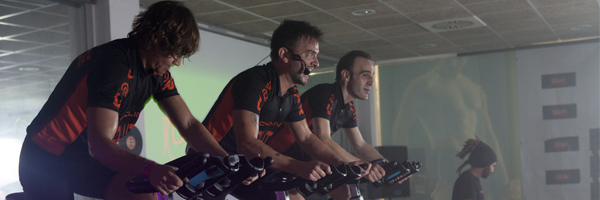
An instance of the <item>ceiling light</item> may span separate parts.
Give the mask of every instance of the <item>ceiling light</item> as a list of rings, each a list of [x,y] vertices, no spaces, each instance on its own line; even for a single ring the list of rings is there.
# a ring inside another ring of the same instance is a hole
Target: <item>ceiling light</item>
[[[426,29],[434,33],[439,32],[458,30],[480,27],[485,27],[486,25],[485,23],[475,16],[460,18],[433,21],[420,23],[418,24]]]
[[[458,20],[451,20],[449,21],[440,22],[431,26],[435,29],[445,30],[449,30],[462,29],[470,26],[474,24],[474,23],[470,21]]]
[[[39,71],[39,68],[35,67],[21,67],[20,66],[19,71],[23,71],[30,72]]]
[[[424,44],[418,45],[419,48],[432,48],[437,46],[437,44],[433,43],[428,43]]]
[[[584,25],[580,25],[571,27],[571,30],[574,31],[579,31],[591,28],[592,26],[588,24],[582,24]]]
[[[357,10],[352,12],[353,15],[358,16],[363,16],[370,15],[375,13],[375,10],[369,9],[364,9],[360,10]]]

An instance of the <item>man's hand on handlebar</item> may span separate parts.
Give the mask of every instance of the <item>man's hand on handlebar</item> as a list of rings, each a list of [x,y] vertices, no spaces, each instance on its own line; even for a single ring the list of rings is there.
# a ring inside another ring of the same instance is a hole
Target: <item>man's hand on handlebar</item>
[[[267,171],[263,170],[262,171],[261,173],[254,176],[248,178],[241,183],[245,185],[249,185],[253,182],[259,178],[264,176],[266,172]]]
[[[151,169],[148,178],[151,185],[159,192],[164,195],[171,193],[176,190],[180,187],[183,186],[184,182],[190,181],[186,178],[182,181],[175,173],[179,168],[167,165],[154,164]]]
[[[375,181],[379,180],[385,176],[385,170],[380,166],[382,165],[377,164],[373,164],[369,173],[366,178],[371,182],[375,182]]]
[[[332,172],[329,166],[325,163],[314,160],[312,161],[306,162],[302,162],[301,165],[296,173],[296,175],[297,175],[302,178],[307,180],[316,181],[321,178],[326,176],[328,174],[332,174]]]
[[[370,171],[372,168],[372,164],[370,162],[364,161],[355,161],[353,162],[349,162],[348,165],[353,166],[358,166],[361,170],[360,172],[361,176],[356,179],[359,179],[364,176],[370,173]]]

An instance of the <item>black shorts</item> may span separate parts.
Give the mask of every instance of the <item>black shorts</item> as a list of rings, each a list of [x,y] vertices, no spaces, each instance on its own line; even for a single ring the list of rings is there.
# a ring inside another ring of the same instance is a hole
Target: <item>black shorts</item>
[[[21,150],[19,170],[20,181],[27,199],[73,199],[73,193],[95,198],[104,198],[108,186],[118,172],[110,169],[100,163],[89,155],[87,141],[80,136],[74,143],[66,147],[62,154],[59,156],[52,154],[43,149],[31,140],[30,137],[26,137]]]

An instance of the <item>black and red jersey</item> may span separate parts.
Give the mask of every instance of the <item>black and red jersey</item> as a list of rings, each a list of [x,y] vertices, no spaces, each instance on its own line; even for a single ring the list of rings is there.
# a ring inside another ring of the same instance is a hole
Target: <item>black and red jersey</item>
[[[355,109],[352,101],[344,105],[343,93],[342,95],[341,87],[336,83],[332,83],[330,84],[320,84],[311,88],[301,95],[301,99],[307,122],[311,131],[313,130],[312,123],[312,117],[321,117],[330,121],[330,130],[332,134],[341,128],[350,128],[357,127],[357,119]],[[288,151],[299,151],[295,146],[294,150],[289,148],[295,143],[295,139],[292,133],[288,129],[284,129],[266,144],[278,152],[294,157],[292,152],[288,154]]]
[[[157,101],[178,94],[176,87],[170,73],[161,74],[145,71],[138,47],[132,39],[120,39],[93,48],[80,55],[73,61],[39,113],[27,128],[28,137],[45,150],[56,155],[61,155],[66,147],[72,143],[80,136],[87,137],[87,125],[86,108],[91,107],[102,107],[117,111],[119,116],[118,129],[113,138],[115,142],[121,139],[135,124],[146,102],[152,95]]]
[[[266,143],[277,133],[284,127],[283,121],[294,122],[305,119],[299,94],[296,86],[289,88],[285,94],[281,94],[279,77],[275,68],[271,62],[265,65],[256,66],[244,71],[233,78],[226,86],[213,106],[203,122],[203,124],[224,149],[230,153],[237,153],[237,149],[233,129],[232,111],[238,109],[248,110],[259,115],[259,128],[258,139]]]

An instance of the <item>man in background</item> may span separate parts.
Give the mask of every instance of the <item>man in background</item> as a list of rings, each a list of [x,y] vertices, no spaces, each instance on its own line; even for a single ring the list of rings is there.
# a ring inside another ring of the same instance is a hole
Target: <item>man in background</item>
[[[457,171],[460,175],[454,184],[452,196],[452,200],[484,200],[484,192],[481,185],[480,178],[487,178],[490,174],[494,172],[494,167],[496,164],[496,154],[490,147],[477,138],[475,139],[470,139],[466,141],[462,150],[456,156],[463,160],[466,155],[470,157],[459,167]],[[462,168],[467,164],[471,165],[471,168],[461,173]]]

